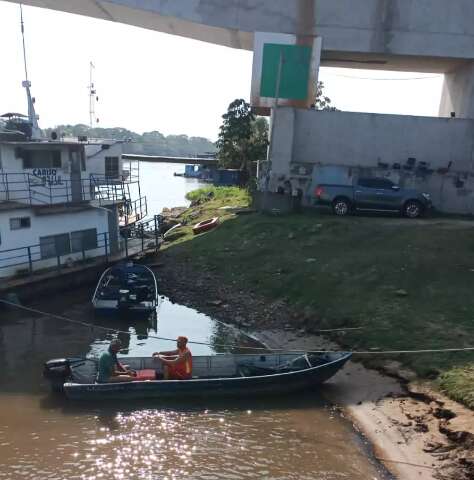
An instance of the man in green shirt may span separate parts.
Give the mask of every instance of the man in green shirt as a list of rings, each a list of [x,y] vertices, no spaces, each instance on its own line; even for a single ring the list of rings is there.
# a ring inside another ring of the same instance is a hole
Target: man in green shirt
[[[134,380],[134,372],[122,365],[117,358],[117,354],[120,350],[122,345],[120,339],[113,339],[107,351],[102,353],[99,360],[97,380],[98,383],[104,383],[127,382]]]

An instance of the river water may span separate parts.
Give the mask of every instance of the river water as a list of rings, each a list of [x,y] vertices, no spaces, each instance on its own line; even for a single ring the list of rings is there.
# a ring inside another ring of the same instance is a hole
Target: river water
[[[127,332],[120,335],[125,347],[124,355],[151,355],[154,351],[171,348],[171,344],[149,336],[175,337],[181,333],[210,345],[192,345],[194,355],[222,352],[222,344],[248,344],[252,341],[241,336],[239,332],[195,311],[162,298],[156,317],[139,322],[96,318],[89,303],[95,285],[86,285],[81,290],[40,300],[33,305],[37,309],[92,323],[96,328],[88,328],[33,314],[13,311],[0,311],[0,363],[3,368],[0,377],[0,479],[62,480],[135,479],[170,480],[174,479],[225,480],[251,479],[294,480],[371,480],[384,478],[370,459],[362,441],[347,422],[316,393],[287,398],[271,398],[234,402],[205,400],[189,403],[183,400],[177,402],[115,403],[107,405],[75,405],[50,394],[41,374],[43,362],[53,357],[97,355],[107,347],[111,335],[98,327],[111,327]],[[183,166],[142,164],[142,191],[149,196],[155,213],[163,207],[185,204],[184,194],[200,185],[172,175]]]

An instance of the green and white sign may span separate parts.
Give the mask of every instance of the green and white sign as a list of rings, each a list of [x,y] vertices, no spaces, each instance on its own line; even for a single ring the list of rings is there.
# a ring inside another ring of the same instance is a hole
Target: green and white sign
[[[266,33],[255,33],[255,39],[251,102],[252,106],[261,109],[266,110],[277,105],[308,107],[314,102],[315,88],[317,81],[321,51],[321,37],[299,39],[294,35],[289,35]]]

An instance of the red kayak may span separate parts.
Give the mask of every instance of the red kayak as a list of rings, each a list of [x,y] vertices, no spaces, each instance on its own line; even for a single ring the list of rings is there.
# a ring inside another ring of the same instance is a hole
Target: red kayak
[[[210,230],[214,228],[218,225],[219,221],[219,217],[214,217],[214,218],[203,221],[196,224],[193,228],[193,233],[196,235]]]

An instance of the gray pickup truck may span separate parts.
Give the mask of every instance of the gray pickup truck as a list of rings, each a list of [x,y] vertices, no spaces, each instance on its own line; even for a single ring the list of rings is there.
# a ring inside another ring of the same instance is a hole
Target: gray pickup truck
[[[432,205],[430,195],[426,193],[421,193],[415,190],[402,188],[385,178],[359,178],[354,185],[342,185],[322,184],[317,186],[315,190],[315,205],[326,205],[332,207],[334,214],[344,216],[355,210],[368,210],[377,211],[398,212],[409,218],[417,218],[423,215]]]

